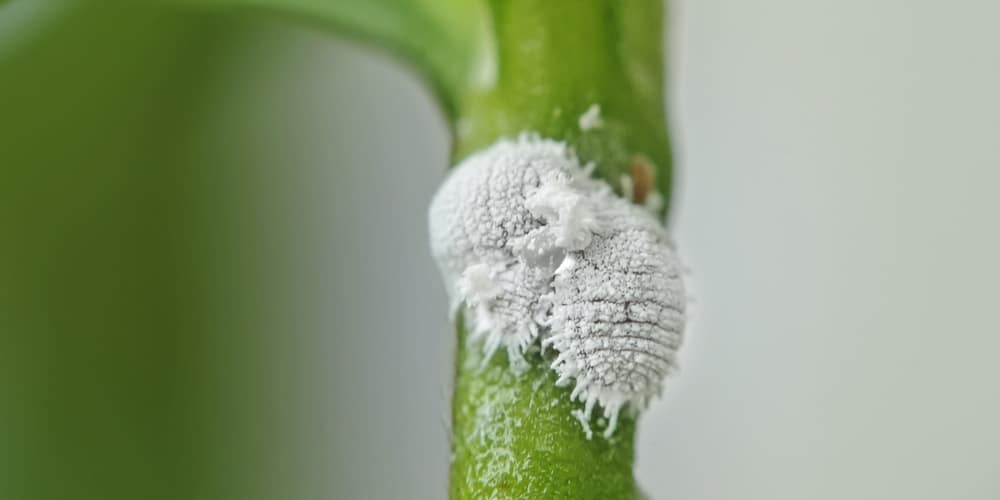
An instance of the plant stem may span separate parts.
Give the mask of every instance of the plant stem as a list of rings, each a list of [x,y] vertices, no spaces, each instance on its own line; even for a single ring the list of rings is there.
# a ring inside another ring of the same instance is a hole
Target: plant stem
[[[662,35],[663,12],[659,0],[491,0],[487,2],[493,39],[483,73],[458,102],[454,163],[504,137],[512,138],[525,131],[569,143],[583,163],[594,162],[596,175],[620,190],[621,177],[634,171],[636,161],[651,166],[656,190],[669,201],[671,162],[665,117]],[[484,367],[479,348],[465,348],[466,335],[460,319],[453,410],[451,493],[453,499],[505,498],[634,499],[637,494],[632,472],[635,419],[624,415],[610,440],[595,434],[590,440],[571,411],[582,404],[570,402],[570,388],[558,388],[546,357],[534,353],[529,371],[514,376],[503,353],[497,353]],[[602,127],[581,131],[578,117],[594,104],[601,106]],[[591,426],[601,428],[596,411]]]

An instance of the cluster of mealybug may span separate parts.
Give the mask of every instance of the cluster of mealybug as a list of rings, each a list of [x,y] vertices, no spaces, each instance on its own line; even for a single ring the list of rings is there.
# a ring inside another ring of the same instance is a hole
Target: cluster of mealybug
[[[571,397],[584,402],[586,417],[598,403],[609,420],[604,435],[613,434],[619,413],[623,408],[641,409],[659,392],[664,377],[673,369],[684,326],[685,295],[677,261],[665,229],[650,212],[614,194],[606,183],[592,179],[564,143],[524,136],[515,141],[501,141],[469,158],[456,167],[435,196],[430,212],[432,250],[444,276],[455,312],[464,303],[471,338],[482,340],[487,359],[499,348],[505,348],[514,370],[524,368],[524,352],[534,344],[552,347],[559,353],[552,365],[562,385],[576,383]]]

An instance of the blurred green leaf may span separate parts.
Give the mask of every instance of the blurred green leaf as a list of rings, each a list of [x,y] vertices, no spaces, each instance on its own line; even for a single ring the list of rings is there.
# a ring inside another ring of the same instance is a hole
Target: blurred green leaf
[[[213,331],[204,326],[206,288],[216,276],[200,249],[208,243],[199,228],[203,221],[219,220],[213,211],[202,209],[198,181],[207,166],[186,160],[215,74],[212,70],[232,31],[217,19],[100,3],[67,2],[67,8],[45,18],[32,18],[31,33],[0,59],[0,418],[0,498],[24,500],[233,499],[221,490],[216,398],[205,394],[214,384],[211,366],[224,362],[218,357],[204,364],[205,346]]]
[[[484,7],[479,0],[160,0],[166,2],[205,8],[233,10],[255,10],[293,17],[305,22],[327,27],[387,50],[402,61],[415,67],[429,83],[448,115],[454,118],[458,100],[473,77],[478,53],[486,45]]]

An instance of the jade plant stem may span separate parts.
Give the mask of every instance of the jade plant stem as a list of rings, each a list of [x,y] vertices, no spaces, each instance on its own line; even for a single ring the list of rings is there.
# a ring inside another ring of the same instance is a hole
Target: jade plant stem
[[[669,201],[671,182],[671,159],[665,119],[662,6],[658,0],[619,1],[611,0],[492,0],[487,3],[488,18],[485,24],[492,37],[479,61],[480,75],[457,103],[453,164],[502,138],[513,138],[525,130],[572,145],[582,163],[594,162],[596,175],[620,191],[622,175],[634,174],[637,164],[651,167],[652,188]],[[625,414],[610,440],[596,435],[589,439],[570,411],[581,405],[570,401],[571,387],[557,388],[547,355],[534,354],[527,372],[516,376],[509,370],[506,355],[499,351],[483,368],[480,349],[466,348],[466,333],[460,318],[457,324],[458,343],[452,416],[451,498],[637,499],[638,494],[633,477],[635,420]],[[593,104],[600,107],[601,126],[583,131],[578,120]]]
[[[661,195],[660,215],[666,215],[671,187],[671,155],[665,116],[662,0],[160,0],[203,7],[252,9],[313,21],[382,48],[416,69],[437,96],[454,136],[452,165],[503,138],[515,138],[524,131],[568,144],[582,163],[594,163],[594,176],[605,180],[620,193],[630,190],[637,200],[654,191]],[[571,412],[580,404],[570,402],[570,388],[557,388],[548,353],[529,355],[530,369],[516,377],[508,368],[507,357],[499,351],[484,367],[480,349],[466,348],[466,335],[461,319],[457,323],[457,352],[452,419],[451,499],[630,499],[638,497],[633,475],[635,419],[624,412],[612,437],[588,436]],[[594,106],[599,107],[600,126],[581,126],[580,117]],[[626,190],[621,177],[631,176],[630,189]],[[603,429],[595,416],[591,425]]]

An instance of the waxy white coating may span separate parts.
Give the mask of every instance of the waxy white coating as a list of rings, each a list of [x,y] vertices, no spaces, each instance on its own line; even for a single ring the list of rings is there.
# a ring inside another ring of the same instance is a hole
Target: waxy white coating
[[[488,360],[500,347],[505,349],[515,372],[525,368],[524,353],[533,346],[553,347],[558,354],[552,365],[562,385],[574,384],[572,397],[585,403],[582,415],[589,417],[595,404],[600,404],[608,421],[604,436],[613,434],[621,409],[639,410],[660,392],[664,378],[674,369],[684,327],[685,295],[679,265],[666,230],[649,211],[615,195],[606,183],[592,179],[565,144],[522,134],[517,140],[503,140],[473,155],[454,168],[434,198],[430,211],[431,249],[442,271],[455,313],[464,303],[471,339],[480,341]]]

